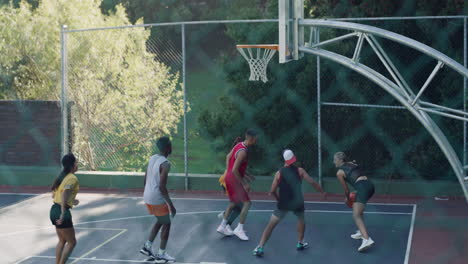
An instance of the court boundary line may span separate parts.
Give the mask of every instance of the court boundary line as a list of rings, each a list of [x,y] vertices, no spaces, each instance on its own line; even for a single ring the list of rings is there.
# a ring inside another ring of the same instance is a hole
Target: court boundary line
[[[416,215],[417,205],[413,205],[413,210],[411,224],[408,236],[407,249],[406,247],[405,259],[404,264],[408,264],[409,262],[410,253],[412,244],[413,233],[414,229]]]
[[[100,261],[107,262],[114,262],[119,261],[117,262],[137,263],[155,263],[154,261],[142,260],[132,260],[116,259],[112,259],[92,258],[81,258],[71,257],[68,259],[72,260],[73,259],[77,261],[78,260]],[[187,263],[183,262],[176,262],[174,263],[181,264],[228,264],[224,262],[208,262],[202,261],[204,262],[191,262]],[[23,261],[24,261],[31,258],[40,258],[55,259],[55,256],[43,256],[37,255],[39,256],[30,256],[22,260]],[[20,262],[15,263],[19,264]]]
[[[17,206],[23,203],[31,200],[37,198],[42,197],[40,196],[47,194],[45,193],[41,194],[19,194],[21,195],[28,196],[26,195],[31,195],[32,197],[27,198],[20,201],[16,203],[11,204],[4,207],[0,207],[0,212],[4,211],[5,210],[10,209],[12,207]],[[3,194],[1,193],[0,193],[1,196]],[[4,195],[9,195],[7,194],[6,194]]]
[[[229,201],[229,199],[213,198],[184,198],[180,197],[182,198],[171,198],[171,200],[199,200],[218,201]],[[412,206],[416,204],[410,203],[406,204],[392,203],[367,203],[367,205],[379,205],[400,206]],[[344,204],[344,202],[337,202],[317,201],[304,201],[304,203],[315,204]],[[278,202],[275,200],[250,200],[253,202]],[[130,197],[133,199],[138,198],[143,199],[143,197]]]
[[[25,257],[16,262],[13,263],[15,264],[20,264],[20,263],[32,258],[34,256],[28,256],[26,257]]]
[[[0,238],[26,233],[32,232],[49,229],[53,229],[55,227],[53,226],[30,226],[33,227],[38,227],[26,230],[18,231],[7,233],[0,234]],[[78,227],[74,227],[74,229],[79,230],[81,229],[86,230],[92,230],[111,231],[119,231],[124,230],[123,228],[117,229],[119,228],[112,229],[114,228],[98,228]]]
[[[80,225],[96,223],[108,222],[126,220],[142,218],[155,217],[152,215],[141,215],[139,216],[133,216],[117,218],[104,219],[91,221],[80,222],[73,225]],[[218,210],[214,211],[204,211],[184,212],[178,213],[175,215],[187,215],[206,214],[210,214],[219,213],[223,210]],[[350,210],[345,211],[321,210],[305,210],[306,213],[347,213],[351,214],[353,212]],[[363,212],[366,214],[373,214],[394,215],[411,215],[414,213],[394,212]],[[248,211],[253,213],[257,212],[259,213],[268,212],[273,212],[273,209],[268,209],[262,210],[250,210]]]
[[[143,196],[132,196],[108,194],[88,193],[82,193],[82,195],[94,195],[101,196],[105,198],[110,198],[131,199],[143,199]],[[196,200],[219,201],[229,201],[228,199],[218,198],[198,198],[178,197],[174,197],[170,200]],[[416,203],[366,203],[369,205],[379,205],[400,206],[414,206]],[[48,193],[0,193],[0,195],[10,195],[8,194],[17,195],[28,195],[39,196]],[[305,203],[320,204],[343,204],[343,202],[313,201],[304,201]],[[253,202],[277,202],[274,200],[250,200]]]
[[[97,223],[118,221],[123,220],[137,219],[142,218],[153,217],[153,215],[141,215],[137,216],[130,216],[126,217],[105,219],[74,223],[74,226],[81,225]],[[0,234],[0,238],[19,234],[49,229],[53,228],[53,226],[30,226],[37,228],[8,233]],[[334,210],[305,210],[306,213],[352,213],[351,210],[344,211]],[[220,213],[221,210],[205,211],[183,212],[177,214],[178,215],[188,215]],[[394,215],[411,215],[414,213],[396,212],[379,212],[373,211],[371,212],[363,212],[366,214],[371,214]],[[124,229],[112,228],[96,228],[78,227],[74,228],[78,230],[80,229],[112,231],[120,231]],[[272,209],[258,209],[256,210],[249,210],[249,212],[257,213],[270,212],[275,211]],[[27,225],[23,225],[21,226],[28,227]]]
[[[120,230],[120,232],[100,244],[79,257],[72,257],[68,259],[74,260],[69,264],[73,264],[81,260],[86,260],[110,262],[116,261],[132,263],[155,263],[150,261],[111,259],[85,258],[90,254],[96,251],[119,236],[128,231],[128,229],[106,228],[96,228],[76,227],[76,229],[93,230],[117,231]],[[416,211],[416,205],[413,205],[413,213],[393,212],[364,212],[367,214],[380,214],[403,215],[412,215],[411,224],[408,237],[408,242],[405,257],[405,264],[408,264],[409,256],[413,233]],[[153,217],[152,215],[144,215],[140,216],[135,216],[119,218],[90,221],[73,224],[75,225],[79,225],[103,222],[126,220],[131,219]],[[324,210],[305,210],[306,213],[352,213],[351,210],[342,211]],[[215,211],[206,211],[184,212],[177,214],[180,215],[212,214],[221,212],[217,210]],[[30,256],[24,258],[14,264],[19,264],[22,262],[32,258],[55,258],[55,256]],[[264,209],[266,210],[250,210],[250,212],[264,213],[271,213],[275,210]],[[208,262],[198,262],[201,264],[224,264],[226,263]],[[179,263],[182,264],[198,264],[198,263]],[[40,229],[54,228],[52,226]],[[37,231],[41,229],[36,230],[26,230],[29,231]]]
[[[73,264],[81,260],[105,245],[109,243],[116,238],[124,233],[128,231],[128,229],[121,229],[121,231],[115,235],[108,239],[92,249],[87,252],[70,263],[71,264]]]

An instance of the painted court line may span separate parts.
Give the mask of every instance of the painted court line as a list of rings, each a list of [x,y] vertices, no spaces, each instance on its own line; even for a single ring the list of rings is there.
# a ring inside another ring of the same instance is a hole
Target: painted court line
[[[170,198],[173,200],[188,200],[217,201],[229,201],[228,199],[210,198]],[[412,206],[415,204],[409,204],[389,203],[366,203],[369,205],[377,205],[398,206]],[[313,204],[344,204],[344,202],[337,202],[317,201],[304,201],[304,203]],[[276,203],[278,201],[272,200],[252,200],[252,202],[272,202]],[[129,197],[127,198],[136,199],[142,199],[142,197]]]
[[[16,195],[31,196],[36,196],[44,193],[0,193],[0,195]]]
[[[15,264],[20,264],[20,263],[32,258],[34,256],[30,256],[26,257],[14,263]]]
[[[43,230],[50,229],[54,228],[54,226],[44,226],[44,227],[32,229],[25,230],[14,232],[2,234],[1,233],[0,238],[9,236],[14,235],[31,232]],[[125,229],[107,228],[95,228],[79,227],[75,227],[76,230],[95,230],[114,231],[121,231]]]
[[[75,225],[79,225],[95,223],[107,222],[125,220],[142,218],[155,217],[152,215],[141,215],[139,216],[133,216],[129,217],[115,218],[99,220],[82,222],[74,224]],[[221,211],[222,210],[218,210],[214,211],[207,211],[187,212],[177,213],[176,218],[177,216],[178,215],[186,215],[205,214],[220,213]],[[352,213],[352,211],[342,211],[322,210],[305,210],[306,212],[311,213]],[[412,215],[412,213],[396,212],[363,212],[366,214],[373,214],[394,215]],[[273,210],[249,210],[249,212],[273,212]]]
[[[127,229],[122,229],[119,233],[110,238],[97,246],[86,253],[80,257],[75,259],[75,260],[70,263],[71,264],[75,263],[91,254],[92,253],[108,243],[122,234],[128,231]]]
[[[41,195],[37,195],[37,194],[29,198],[24,199],[16,203],[12,204],[9,205],[4,207],[0,207],[0,212],[3,211],[10,209],[27,202],[32,202],[32,200],[37,199],[43,196]]]
[[[86,193],[84,194],[91,195],[98,195],[105,198],[131,199],[143,199],[143,197],[141,196],[136,196],[114,195],[104,195],[92,193]],[[180,198],[175,197],[170,199],[175,200],[194,200],[217,201],[228,201],[228,199],[214,198],[184,198],[180,197]],[[410,203],[406,204],[402,203],[366,203],[369,205],[377,205],[400,206],[412,206],[416,204]],[[337,202],[317,201],[304,201],[305,203],[316,204],[343,204],[343,202]],[[28,195],[39,196],[42,194],[32,193],[0,193],[0,195]],[[252,202],[275,202],[277,201],[271,200],[252,200]]]
[[[154,261],[142,260],[134,260],[114,259],[110,259],[90,258],[76,258],[70,257],[69,259],[77,261],[80,260],[100,261],[103,262],[116,262],[137,263],[155,263]],[[175,264],[227,264],[223,262],[205,262],[189,263],[175,262]],[[19,262],[17,262],[17,264],[28,259],[33,258],[55,259],[55,256],[31,256],[29,257],[24,259]]]
[[[409,259],[411,247],[413,234],[414,227],[416,214],[416,210],[417,206],[415,205],[414,204],[413,209],[411,224],[410,229],[408,237],[407,247],[406,251],[404,264],[408,264],[409,263]]]

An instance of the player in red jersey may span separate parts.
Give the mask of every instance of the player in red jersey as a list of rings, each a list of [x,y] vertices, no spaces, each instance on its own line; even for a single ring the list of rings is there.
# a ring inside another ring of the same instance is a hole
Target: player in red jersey
[[[257,141],[257,135],[256,131],[250,129],[245,132],[245,140],[235,145],[228,155],[227,158],[227,167],[225,180],[226,187],[230,202],[225,212],[221,223],[217,230],[218,232],[226,235],[233,234],[245,241],[248,239],[243,228],[251,203],[248,193],[249,189],[250,189],[248,177],[245,177],[248,163],[248,147],[255,145]],[[241,210],[239,223],[236,229],[232,232],[227,225],[228,219],[233,209],[238,203],[242,203],[242,210]]]

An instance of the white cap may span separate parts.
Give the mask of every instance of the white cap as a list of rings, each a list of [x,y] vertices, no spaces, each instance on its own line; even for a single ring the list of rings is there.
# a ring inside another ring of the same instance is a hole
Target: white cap
[[[293,150],[286,149],[283,153],[283,157],[285,161],[286,164],[289,165],[294,164],[292,163],[296,162],[296,158],[293,152],[291,151]]]

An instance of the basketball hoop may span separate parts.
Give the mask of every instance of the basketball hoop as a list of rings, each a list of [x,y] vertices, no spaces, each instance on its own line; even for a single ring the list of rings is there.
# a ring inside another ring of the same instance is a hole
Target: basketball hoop
[[[268,82],[267,75],[267,67],[269,62],[279,48],[279,45],[273,44],[269,45],[236,45],[236,47],[241,54],[247,61],[250,67],[250,74],[249,81],[258,81],[260,80],[264,82]]]

